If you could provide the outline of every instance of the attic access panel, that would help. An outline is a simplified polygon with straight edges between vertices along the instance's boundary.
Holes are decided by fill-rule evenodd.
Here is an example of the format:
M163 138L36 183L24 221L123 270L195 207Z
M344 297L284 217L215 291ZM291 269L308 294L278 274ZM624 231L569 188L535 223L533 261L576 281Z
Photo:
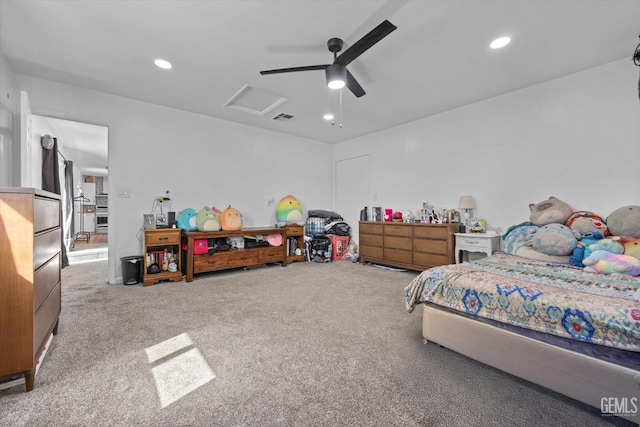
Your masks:
M249 113L263 116L274 110L289 101L291 99L284 96L264 90L255 88L247 84L242 88L225 103L223 107L231 108Z

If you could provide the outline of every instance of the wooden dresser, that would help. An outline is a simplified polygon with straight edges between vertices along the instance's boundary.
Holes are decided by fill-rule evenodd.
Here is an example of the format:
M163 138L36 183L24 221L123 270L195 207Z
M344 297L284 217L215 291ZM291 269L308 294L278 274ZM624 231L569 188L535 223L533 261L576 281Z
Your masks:
M360 221L359 226L359 254L364 262L371 262L413 270L420 271L436 266L455 263L455 239L454 234L459 231L459 224L428 224L416 223Z
M33 389L37 358L51 333L56 335L61 307L61 212L60 195L29 188L0 188L0 378L24 373L27 392Z

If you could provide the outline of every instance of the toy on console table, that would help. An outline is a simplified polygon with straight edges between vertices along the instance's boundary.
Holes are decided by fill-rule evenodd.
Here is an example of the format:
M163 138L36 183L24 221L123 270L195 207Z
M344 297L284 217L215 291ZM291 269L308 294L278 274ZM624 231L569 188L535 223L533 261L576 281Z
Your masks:
M209 208L208 206L204 206L201 210L197 212L196 217L196 224L198 231L219 231L221 228L220 219L221 213L218 209L214 208Z
M276 207L276 219L278 227L283 227L287 225L292 225L305 226L305 221L303 218L303 213L302 208L298 200L293 195L287 195L279 201Z
M177 220L177 227L183 230L188 231L193 231L197 230L197 226L196 219L197 214L195 210L191 208L186 208L178 213Z
M229 231L241 230L243 222L241 213L230 205L221 213L220 220L222 230Z

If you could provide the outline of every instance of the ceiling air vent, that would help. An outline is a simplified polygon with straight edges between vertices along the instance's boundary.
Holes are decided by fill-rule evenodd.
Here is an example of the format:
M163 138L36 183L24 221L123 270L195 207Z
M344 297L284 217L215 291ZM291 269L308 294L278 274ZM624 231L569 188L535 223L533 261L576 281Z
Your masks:
M288 114L282 113L281 113L272 118L274 119L272 120L288 120L293 118L293 116Z
M222 106L258 115L264 115L279 107L289 101L291 99L271 92L246 85Z

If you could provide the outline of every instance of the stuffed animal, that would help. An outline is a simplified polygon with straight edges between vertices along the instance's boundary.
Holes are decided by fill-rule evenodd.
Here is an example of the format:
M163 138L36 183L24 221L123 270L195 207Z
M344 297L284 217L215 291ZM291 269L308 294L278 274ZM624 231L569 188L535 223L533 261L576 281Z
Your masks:
M589 211L577 211L572 214L566 222L566 225L573 230L575 230L583 236L588 233L593 232L598 232L602 233L603 237L607 237L610 233L606 224L602 218L594 213Z
M634 238L640 238L640 206L634 205L629 205L617 209L610 214L607 218L607 225L611 234L617 236L617 235L630 236Z
M179 212L176 221L177 223L177 227L183 230L188 231L193 231L197 230L196 217L196 211L191 208L187 208Z
M527 246L533 237L535 233L540 227L534 225L530 222L523 222L523 223L510 227L502 237L503 241L504 250L506 254L516 255L519 249Z
M196 226L199 231L218 231L221 229L220 218L220 210L213 208L209 208L208 206L204 206L201 210L197 212L196 217Z
M291 225L295 224L300 226L304 226L305 222L303 218L303 213L301 205L295 197L291 195L287 195L279 201L276 207L276 219L278 227L283 227L287 225Z
M570 255L576 247L580 237L579 233L562 224L556 223L547 224L539 228L535 233L531 241L532 248L537 251L549 255Z
M639 239L635 239L627 242L623 244L624 248L624 255L626 255L634 257L640 259L640 237Z
M593 252L599 250L603 250L615 254L624 254L624 246L616 240L608 239L603 239L596 242L588 246L592 253Z
M589 256L592 252L589 246L595 243L604 238L603 233L596 231L584 234L580 239L576 247L573 252L572 256L570 260L570 264L575 267L584 268L583 260Z
M589 257L584 259L583 262L585 264L584 271L602 274L627 274L633 276L640 276L640 259L634 258L634 257L622 254L616 254L603 250L595 250Z
M530 220L534 225L541 226L554 223L565 224L574 211L568 204L552 196L547 200L534 204L530 204Z
M238 210L234 208L229 205L222 213L220 220L222 230L229 231L238 230L242 230L242 215Z

